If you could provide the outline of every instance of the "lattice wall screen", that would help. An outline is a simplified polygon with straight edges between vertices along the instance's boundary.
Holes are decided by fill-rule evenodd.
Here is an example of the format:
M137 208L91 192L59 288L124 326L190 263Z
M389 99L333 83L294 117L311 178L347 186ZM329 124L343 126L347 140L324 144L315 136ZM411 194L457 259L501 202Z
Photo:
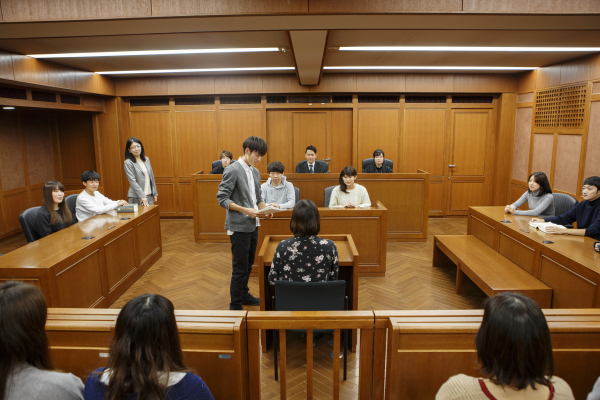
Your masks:
M585 103L587 84L581 84L538 91L536 95L536 110L535 114L534 127L552 127L579 128L583 127Z

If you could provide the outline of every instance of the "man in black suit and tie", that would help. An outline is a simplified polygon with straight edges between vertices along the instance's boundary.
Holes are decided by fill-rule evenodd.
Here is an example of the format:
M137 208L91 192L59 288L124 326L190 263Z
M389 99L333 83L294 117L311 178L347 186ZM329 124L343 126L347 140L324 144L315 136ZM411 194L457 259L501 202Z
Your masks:
M328 173L328 164L325 162L320 160L316 160L317 154L317 149L311 145L306 148L305 155L306 160L302 161L298 163L295 169L295 173Z

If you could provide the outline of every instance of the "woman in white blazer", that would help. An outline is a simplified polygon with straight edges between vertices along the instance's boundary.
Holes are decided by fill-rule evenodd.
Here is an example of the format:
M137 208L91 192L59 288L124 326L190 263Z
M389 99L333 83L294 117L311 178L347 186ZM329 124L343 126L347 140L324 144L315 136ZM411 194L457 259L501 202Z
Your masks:
M144 148L140 140L134 137L130 137L127 142L125 152L125 160L124 164L125 172L129 181L130 185L128 192L128 200L129 204L138 204L144 206L153 205L157 200L158 195L152 168L149 158L145 154Z

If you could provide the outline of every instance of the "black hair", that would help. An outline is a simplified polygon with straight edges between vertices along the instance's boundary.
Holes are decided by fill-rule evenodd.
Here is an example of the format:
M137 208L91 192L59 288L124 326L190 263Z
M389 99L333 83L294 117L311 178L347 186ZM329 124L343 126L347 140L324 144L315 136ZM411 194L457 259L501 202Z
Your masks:
M476 336L475 343L482 373L486 376L495 384L520 390L531 386L534 390L536 384L550 386L550 378L554 372L554 364L550 332L544 315L538 304L530 298L518 293L505 292L488 299L485 305L482 324Z
M529 176L528 181L528 183L532 176L534 177L534 181L541 186L540 187L540 188L537 195L534 197L541 197L548 193L552 194L552 191L550 187L549 181L545 173L541 172L534 172ZM528 187L528 192L532 194L532 192Z
M267 166L267 172L270 173L272 172L283 173L285 169L284 165L280 162L278 161L274 161Z
M343 178L345 176L357 176L357 171L351 166L347 166L342 169L342 170L339 177L340 188L344 193L348 193L347 190L347 186L344 181Z
M596 190L600 190L600 177L598 176L593 176L586 178L583 184L584 185L594 186L598 189Z
M227 157L231 159L233 159L233 156L231 152L227 150L225 150L220 153L219 160L223 158L223 157Z
M290 229L295 237L310 236L317 235L320 230L320 215L317 207L315 203L308 199L304 199L297 202L293 209L290 224Z
M81 181L85 183L85 182L90 181L96 180L100 180L100 177L98 173L94 171L90 170L86 171L81 175Z
M315 154L317 154L317 150L315 146L311 145L310 145L306 148L305 153L305 155L308 150L312 150Z
M135 163L136 161L135 157L134 156L130 151L130 147L131 147L133 143L137 143L141 146L141 150L140 157L145 163L146 159L144 147L142 143L138 138L134 137L130 137L127 141L125 149L125 159L128 159Z
M267 144L264 139L254 136L249 136L243 143L243 150L244 154L247 147L251 152L256 151L261 155L259 156L264 156L267 152Z
M373 154L373 158L377 157L375 156L380 156L380 155L385 157L383 150L379 149L378 149L376 150L375 150Z

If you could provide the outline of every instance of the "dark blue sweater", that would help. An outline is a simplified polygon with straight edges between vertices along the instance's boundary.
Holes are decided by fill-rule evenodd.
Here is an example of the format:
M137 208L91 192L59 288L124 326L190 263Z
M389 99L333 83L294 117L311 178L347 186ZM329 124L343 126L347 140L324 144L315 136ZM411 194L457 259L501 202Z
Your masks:
M168 388L166 392L165 400L214 400L214 399L207 386L200 377L188 372L182 380L176 384ZM107 386L99 380L100 376L105 368L99 368L90 374L85 383L84 399L89 400L106 400L106 394ZM137 394L133 393L125 396L122 400L134 400L138 398Z
M585 236L591 237L600 240L600 198L593 201L582 201L570 210L562 215L550 218L545 218L545 222L550 222L561 225L569 225L576 221L578 229L585 229Z

